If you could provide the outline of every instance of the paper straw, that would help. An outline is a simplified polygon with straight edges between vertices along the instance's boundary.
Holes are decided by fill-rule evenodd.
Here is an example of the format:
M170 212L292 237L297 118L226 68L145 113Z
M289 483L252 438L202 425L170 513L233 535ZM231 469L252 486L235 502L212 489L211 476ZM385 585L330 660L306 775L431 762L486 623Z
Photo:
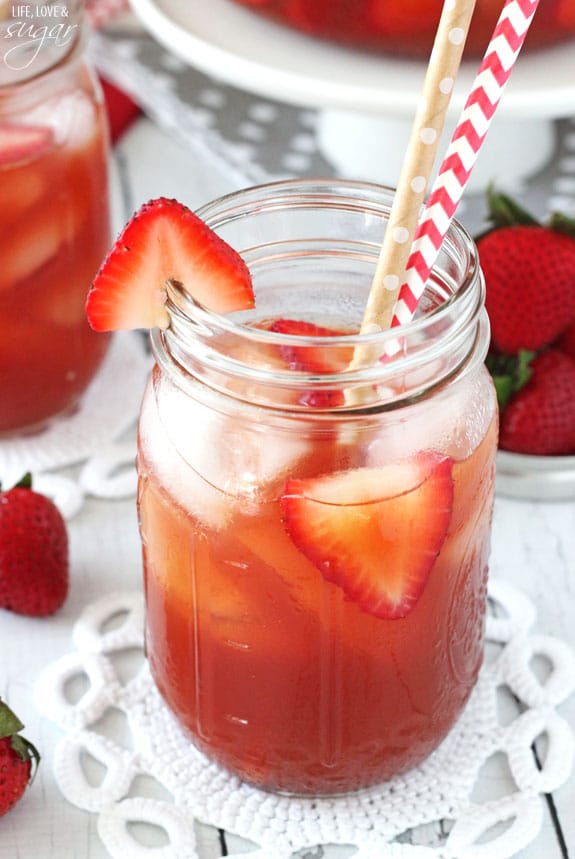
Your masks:
M439 171L420 221L407 263L405 274L391 324L395 326L408 322L413 316L440 248L446 235L519 53L540 0L506 0L486 52Z
M425 198L455 80L458 70L476 0L445 0L424 82L418 110L413 123L406 152L365 312L361 333L389 328L417 227L422 205Z

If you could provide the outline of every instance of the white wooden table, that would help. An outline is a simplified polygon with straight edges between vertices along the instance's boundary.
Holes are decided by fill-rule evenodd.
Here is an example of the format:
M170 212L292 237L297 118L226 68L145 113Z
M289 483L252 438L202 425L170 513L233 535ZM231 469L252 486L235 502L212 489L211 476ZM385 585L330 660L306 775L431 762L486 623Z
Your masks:
M51 769L54 748L61 735L58 729L37 712L32 698L36 680L46 666L71 649L71 628L84 607L108 590L140 588L141 564L134 500L109 502L90 500L69 523L71 543L71 592L65 607L53 618L35 621L0 611L0 694L7 698L26 724L26 734L38 745L44 758L36 781L21 803L0 822L0 859L108 859L96 831L95 817L72 806L60 795ZM497 498L495 514L492 562L492 573L521 588L535 603L538 613L537 631L558 637L575 647L575 502L543 503ZM205 170L190 160L190 154L147 121L140 122L122 141L116 154L121 182L116 182L118 224L145 199L159 195L176 196L194 207L231 188L225 178ZM575 776L547 800L544 826L536 841L519 855L517 859L567 859L575 856ZM199 828L202 859L215 859L238 849L238 839L204 827ZM343 847L306 853L306 857L340 859L353 853ZM560 710L575 729L575 696Z

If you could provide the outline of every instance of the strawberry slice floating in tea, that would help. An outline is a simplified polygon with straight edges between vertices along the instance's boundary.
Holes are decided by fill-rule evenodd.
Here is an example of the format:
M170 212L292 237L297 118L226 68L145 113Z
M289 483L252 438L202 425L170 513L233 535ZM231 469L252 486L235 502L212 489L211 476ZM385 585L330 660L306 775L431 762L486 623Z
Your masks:
M291 369L317 375L326 375L340 372L346 369L353 357L353 346L333 345L328 342L324 343L319 340L301 346L291 342L286 342L280 348L280 353L287 366ZM261 326L273 332L294 337L317 338L331 338L349 335L351 331L327 327L303 320L287 318L279 318ZM336 389L308 390L299 399L300 403L317 409L332 409L343 405L345 401L343 391Z
M337 372L346 368L353 358L353 350L351 346L331 347L327 348L320 344L310 346L286 345L281 350L285 361L291 368L317 374L325 374ZM307 321L281 318L274 321L269 327L271 331L287 335L304 336L309 338L321 337L321 338L342 336L351 333L319 325Z
M380 467L366 467L308 479L288 479L281 501L285 526L294 543L317 567L326 579L340 586L350 598L371 614L386 619L402 618L409 614L422 594L436 558L443 544L452 513L453 495L452 459L429 451L404 461Z
M12 166L36 158L50 148L53 142L53 134L52 129L45 126L0 124L0 167L8 165Z
M169 281L181 283L194 299L214 312L225 313L254 306L254 296L249 270L241 257L186 206L175 200L159 198L143 205L124 229L96 276L87 300L87 317L93 329L100 331L161 327L166 328L170 322L166 305L166 288Z

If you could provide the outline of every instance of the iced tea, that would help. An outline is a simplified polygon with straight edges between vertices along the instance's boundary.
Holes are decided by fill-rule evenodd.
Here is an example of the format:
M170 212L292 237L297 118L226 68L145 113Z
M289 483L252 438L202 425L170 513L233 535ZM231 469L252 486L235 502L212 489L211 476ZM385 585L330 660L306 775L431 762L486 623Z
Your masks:
M234 0L251 10L311 36L332 40L358 48L410 57L428 58L431 50L442 9L442 0L357 0L353 4L347 0ZM575 37L575 7L571 0L542 0L526 42L526 48L540 48ZM502 8L501 0L478 0L465 51L470 55L481 56L486 48Z
M107 349L108 337L94 334L86 321L84 308L86 292L110 243L106 117L98 85L77 54L63 64L21 84L0 86L0 317L3 323L0 344L0 433L19 431L41 427L49 418L73 409L100 364Z

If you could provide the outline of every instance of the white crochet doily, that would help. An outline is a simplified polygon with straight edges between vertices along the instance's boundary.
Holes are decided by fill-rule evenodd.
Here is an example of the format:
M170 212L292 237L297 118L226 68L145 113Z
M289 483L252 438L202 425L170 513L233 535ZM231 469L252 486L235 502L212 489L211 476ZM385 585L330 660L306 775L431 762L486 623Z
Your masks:
M143 605L140 593L111 594L86 609L74 628L75 650L50 666L39 679L36 705L65 732L55 755L55 777L63 794L72 804L98 815L98 832L111 857L119 859L194 859L198 857L194 820L231 832L252 843L251 859L288 859L301 850L325 844L355 846L354 859L505 859L527 846L539 832L543 815L543 794L554 791L569 778L574 758L574 738L569 725L555 710L575 689L575 655L563 642L532 632L535 614L531 603L519 592L499 580L490 584L490 609L484 665L466 710L443 744L423 765L392 781L354 795L325 799L300 799L269 794L249 786L219 768L189 743L164 705L153 684L143 654ZM503 755L508 763L507 791L502 797L500 780L494 797L490 792L494 777L480 778L490 761ZM134 822L161 828L168 843L146 847L135 834ZM417 827L437 822L436 838L417 844ZM86 759L97 760L101 778L88 778ZM156 796L137 787L146 777L159 787ZM83 694L69 700L75 683L83 682ZM543 679L533 668L539 660L547 666ZM118 710L124 715L121 740L117 723ZM507 693L507 707L501 707L501 689ZM126 656L132 668L127 677Z
M20 479L24 473L31 471L35 488L53 498L68 519L81 507L85 494L108 498L129 496L135 493L136 475L133 466L135 455L135 432L128 441L122 439L124 433L135 424L152 359L146 352L142 335L131 332L123 332L114 336L107 354L98 372L87 389L77 410L69 416L58 419L42 432L0 439L0 474L4 485L9 486ZM82 467L78 477L70 477L50 472L81 463Z

